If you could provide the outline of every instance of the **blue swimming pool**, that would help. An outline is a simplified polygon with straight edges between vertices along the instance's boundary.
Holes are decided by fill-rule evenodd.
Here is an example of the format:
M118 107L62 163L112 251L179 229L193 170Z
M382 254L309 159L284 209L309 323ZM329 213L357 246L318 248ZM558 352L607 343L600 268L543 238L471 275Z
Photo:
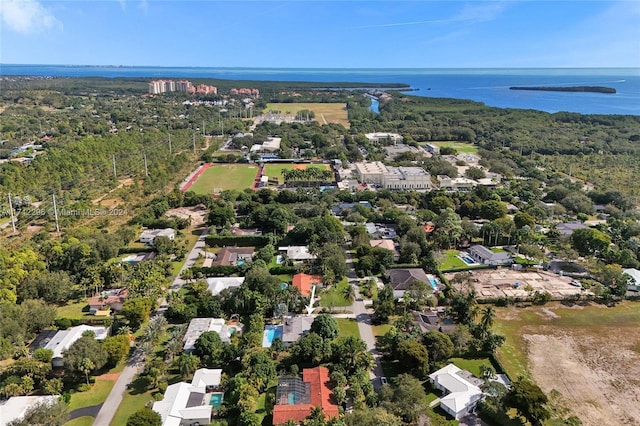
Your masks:
M274 339L278 338L282 339L283 330L282 326L278 325L266 325L263 335L263 340L262 347L270 347Z
M209 405L213 406L215 408L219 408L221 405L223 398L223 393L219 392L218 392L211 394Z
M236 264L238 265L236 266L241 266L245 264L246 263L245 260L241 260L243 259L239 260L238 260Z
M437 280L433 277L428 277L428 280L433 289L436 289L438 285L438 284Z
M276 263L278 264L282 264L284 261L283 256L279 255L276 258Z
M460 257L466 264L471 265L476 263L473 259L468 256L463 256L461 257Z

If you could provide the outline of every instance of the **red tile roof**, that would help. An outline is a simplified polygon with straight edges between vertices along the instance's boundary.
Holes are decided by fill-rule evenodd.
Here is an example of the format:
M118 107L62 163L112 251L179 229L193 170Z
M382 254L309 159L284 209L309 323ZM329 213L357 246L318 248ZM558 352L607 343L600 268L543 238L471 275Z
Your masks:
M311 275L303 273L299 273L293 276L292 285L298 289L303 296L307 296L311 295L311 286L314 284L322 284L322 277L318 275Z
M338 406L331 401L331 391L327 386L329 379L329 369L320 366L310 369L303 369L303 381L310 384L310 404L280 405L275 405L273 411L273 426L280 425L290 420L298 423L305 419L311 413L312 407L321 407L326 418L338 417L339 413Z

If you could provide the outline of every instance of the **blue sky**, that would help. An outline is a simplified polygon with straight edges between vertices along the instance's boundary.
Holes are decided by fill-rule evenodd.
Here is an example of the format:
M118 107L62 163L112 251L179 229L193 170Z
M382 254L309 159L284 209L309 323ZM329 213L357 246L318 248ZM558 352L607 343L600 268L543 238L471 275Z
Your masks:
M0 0L0 62L26 64L127 65L241 67L387 68L504 67L640 67L640 1L445 1L323 1L297 0L277 2L265 1L236 1L128 0L98 1Z

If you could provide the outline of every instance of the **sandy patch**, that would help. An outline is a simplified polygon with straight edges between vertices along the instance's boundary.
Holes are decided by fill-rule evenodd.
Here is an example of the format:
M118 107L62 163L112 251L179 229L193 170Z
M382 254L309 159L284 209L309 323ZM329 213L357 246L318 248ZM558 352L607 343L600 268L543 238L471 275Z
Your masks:
M181 207L168 210L165 214L166 217L175 216L184 219L191 219L191 224L197 227L205 223L208 215L208 210L205 205L200 204L195 206L189 207Z
M107 380L115 381L119 378L120 374L121 373L107 373L96 377L96 379Z
M640 425L640 356L629 348L635 343L626 337L615 334L616 330L612 328L610 333L602 333L596 336L578 332L571 335L566 334L558 335L524 334L523 337L527 343L531 374L536 382L548 394L554 389L561 393L566 404L582 421L584 425Z
M555 319L560 317L559 315L547 308L543 308L540 310L540 314L544 315L542 316L549 319Z

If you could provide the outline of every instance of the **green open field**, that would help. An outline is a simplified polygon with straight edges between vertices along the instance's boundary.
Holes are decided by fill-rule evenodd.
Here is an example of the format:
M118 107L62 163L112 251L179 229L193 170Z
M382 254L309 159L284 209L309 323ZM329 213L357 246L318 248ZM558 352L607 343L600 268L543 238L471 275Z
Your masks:
M320 306L324 307L333 308L350 306L351 302L347 301L344 297L343 292L345 287L349 286L347 279L345 278L334 285L330 288L320 292Z
M450 147L456 149L460 153L477 153L478 149L474 144L468 143L452 141L431 141L429 142L419 143L422 145L429 143L441 147Z
M264 111L262 112L266 113L270 111L280 111L280 114L287 114L292 116L296 115L298 111L305 110L309 110L315 112L315 121L321 124L332 123L342 124L345 128L349 128L348 114L346 104L344 103L268 103Z
M258 170L256 166L243 164L214 164L204 172L189 189L198 194L210 194L227 190L243 190L252 186Z
M330 169L329 165L325 164L266 164L265 167L264 172L269 178L277 176L280 184L284 183L284 179L282 175L282 170L292 170L296 167L302 167L309 168L314 167L326 170Z

